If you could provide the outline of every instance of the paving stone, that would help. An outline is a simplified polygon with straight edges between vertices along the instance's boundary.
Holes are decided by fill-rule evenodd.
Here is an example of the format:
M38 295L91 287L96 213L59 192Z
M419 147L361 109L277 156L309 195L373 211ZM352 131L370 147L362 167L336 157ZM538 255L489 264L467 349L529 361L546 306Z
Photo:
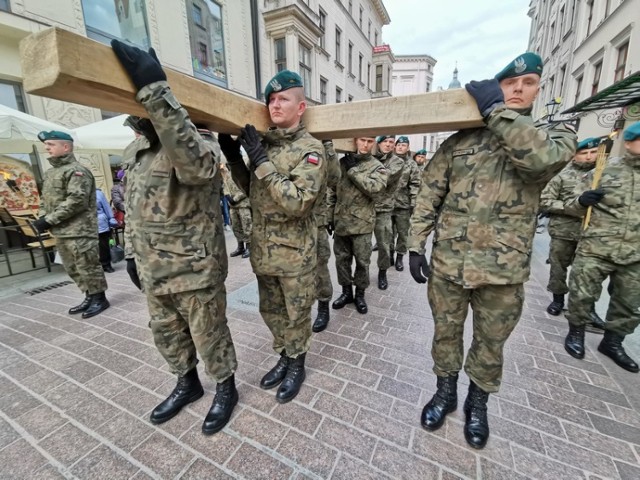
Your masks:
M21 436L12 428L10 424L6 422L0 417L0 450L6 446L10 444Z
M322 419L322 415L310 409L293 402L285 404L281 404L277 403L275 408L271 412L272 417L295 428L311 435L315 432Z
M621 480L637 480L640 476L640 468L637 464L635 465L631 465L623 462L615 461L618 473L620 476Z
M408 447L411 435L411 429L387 417L367 409L361 408L353 424L357 427L370 433L377 437L381 438L405 448Z
M37 440L39 440L57 429L66 423L67 423L67 419L63 418L60 414L44 404L37 408L33 409L19 417L16 420L27 432Z
M478 478L485 480L503 480L507 479L512 480L525 480L531 478L514 472L512 468L507 468L502 465L491 461L485 458L480 458L480 475Z
M0 451L0 463L2 471L2 477L10 479L27 479L32 478L34 473L43 466L47 464L47 459L40 454L36 449L31 446L23 439L19 439L1 450Z
M592 429L588 429L571 424L563 424L568 440L573 444L587 448L627 462L636 462L636 457L630 445L626 442L614 439L607 435L604 435Z
M294 431L290 430L277 448L277 452L323 478L327 478L332 469L338 455L337 451L322 444L312 438Z
M202 459L197 459L180 478L180 480L200 480L204 479L211 480L223 480L232 479L233 477L229 475L219 468L212 464Z
M57 430L39 442L39 445L51 455L64 465L69 466L98 445L98 441L94 438L79 429L70 423L67 423Z
M246 405L266 413L270 412L274 408L276 403L275 396L277 389L266 391L252 386L244 383L237 386L239 397L239 405Z
M247 409L243 409L240 413L235 415L235 417L229 425L231 429L243 437L250 439L275 450L277 446L289 429L288 427L272 420L265 416L259 414Z
M375 357L379 357L383 354L384 348L378 345L372 344L368 342L354 339L350 345L348 349L370 356ZM353 332L354 328L349 331ZM349 335L353 337L356 335ZM349 334L347 331L345 334Z
M601 416L589 413L589 416L595 428L600 432L618 439L624 440L637 445L640 445L640 428L633 427Z
M530 407L534 409L586 427L592 427L591 423L588 417L583 410L575 406L563 403L541 396L529 392L527 395Z
M229 426L214 435L210 436L203 435L201 431L201 424L197 423L187 432L180 437L180 441L203 454L207 458L221 465L225 463L241 444L241 441L227 433Z
M420 388L414 386L407 383L398 381L389 377L383 376L378 385L377 390L410 403L417 403L420 398L421 392Z
M163 400L155 395L147 392L135 386L132 386L113 397L112 396L112 401L123 407L136 416L140 416L145 414L150 411Z
M551 388L549 391L550 395L553 399L566 404L574 406L583 410L587 410L596 413L607 416L610 412L605 403L601 400L585 395L573 392L573 391L562 389L555 389Z
M439 469L435 464L429 462L419 458L412 454L381 442L378 442L371 464L395 478L400 478L410 480L419 480L431 478L437 478Z
M380 375L355 367L342 363L337 365L331 373L331 374L339 377L345 380L370 388L374 388L377 384L380 378Z
M10 418L15 418L20 416L27 412L36 408L41 405L41 402L24 390L17 390L12 393L1 398L0 399L0 410Z
M343 454L342 454L338 460L336 467L331 477L332 480L343 480L347 479L352 480L377 480L385 478L392 478L378 471L363 463Z
M438 432L434 432L435 435L445 439L457 446L462 448L472 453L498 463L508 468L513 469L513 458L511 453L510 442L494 434L491 424L491 434L487 444L482 450L477 450L468 445L464 436L464 419L462 414L461 418L457 420L449 418ZM444 429L445 434L444 437L439 436L438 433Z
M576 392L597 399L604 401L608 403L612 403L626 408L630 408L630 405L625 395L617 392L602 388L582 382L571 380L571 385Z
M542 439L541 434L537 431L525 426L500 417L489 414L488 417L491 435L496 435L502 438L516 443L534 451L542 453L546 452Z
M538 411L505 401L500 401L501 412L503 417L542 431L550 433L559 437L564 437L564 432L559 421L556 417L542 413Z
M71 468L71 472L79 478L89 478L93 480L106 480L122 478L128 478L138 471L139 467L133 464L112 450L104 446L100 446L84 457Z
M388 414L393 402L393 397L379 393L351 383L349 383L345 388L342 397L362 406L372 409L384 414Z
M130 452L134 448L153 433L154 429L146 424L142 421L126 413L121 413L116 417L100 426L96 431L117 446L126 452Z
M621 407L617 406L618 405L609 404L608 407L611 412L616 420L629 425L640 428L640 414L634 410Z
M617 392L622 392L621 388L617 382L606 374L606 376L593 373L586 372L587 381L598 387L606 389Z
M362 368L381 374L394 378L398 370L398 365L370 356L366 356L362 363L361 368Z
M421 413L424 405L415 405L409 404L398 399L396 399L393 404L391 411L389 415L392 419L413 427L417 427L419 425Z
M240 475L253 480L268 480L284 478L288 478L292 473L293 469L276 459L257 449L250 445L243 443L231 459L227 462L227 467L234 472Z
M172 380L175 382L175 376L159 370L148 365L143 365L127 375L125 378L139 385L151 390L154 390L167 381Z
M351 423L354 419L360 406L329 394L322 392L313 406L314 410L318 410L347 423Z
M332 372L339 363L338 361L314 353L308 352L306 358L305 368L311 369L321 373L328 373ZM263 366L270 369L275 363L275 359L270 358L263 363Z
M125 376L140 367L142 364L138 361L107 348L99 346L97 346L84 352L83 353L83 357L94 362L112 372L122 376Z
M38 470L30 476L30 480L62 480L67 478L61 474L56 468L50 464L46 465Z
M61 369L60 373L69 377L83 384L105 372L103 368L92 363L82 360L78 360L78 361L68 366Z
M368 463L371 457L376 443L376 439L353 428L344 425L327 418L325 418L316 436L316 438L337 449L360 459Z
M601 364L591 361L587 358L583 359L577 359L567 354L566 352L562 351L562 352L553 354L556 361L559 363L577 368L587 372L592 372L601 375L607 375L607 372Z
M335 377L332 377L314 370L309 369L306 378L302 388L304 388L306 384L333 394L339 394L342 390L346 382Z
M614 464L611 458L599 453L599 447L595 445L588 449L573 445L572 443L557 439L548 435L543 435L543 439L547 447L547 455L552 458L577 468L609 477L614 470Z
M359 353L343 348L336 347L331 345L325 345L321 352L322 356L342 362L356 366L362 361L363 355Z
M103 396L106 398L111 398L117 395L123 391L131 387L131 383L128 382L121 377L109 372L105 372L99 376L94 378L86 383L84 386L93 392Z
M131 452L131 455L143 464L164 478L173 478L189 464L194 457L192 453L186 450L176 443L158 433L155 433Z
M585 478L584 474L579 470L571 467L563 463L552 460L544 456L529 450L517 446L513 446L513 451L514 459L517 471L533 478L543 480L554 480L567 478L576 479L581 479Z
M45 392L43 396L49 401L62 410L67 410L91 399L92 395L88 392L80 387L70 382L66 382L56 387Z
M411 450L414 453L462 474L469 477L476 478L477 458L475 453L457 446L432 434L421 429L417 429L415 433Z

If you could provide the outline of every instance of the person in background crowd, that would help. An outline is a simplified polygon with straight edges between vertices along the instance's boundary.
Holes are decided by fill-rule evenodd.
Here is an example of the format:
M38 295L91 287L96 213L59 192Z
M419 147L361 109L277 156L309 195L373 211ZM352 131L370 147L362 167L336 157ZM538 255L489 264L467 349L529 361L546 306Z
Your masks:
M114 216L120 227L124 227L125 221L124 188L123 180L125 172L122 168L116 172L116 180L111 190L111 202L114 208Z
M115 218L112 210L103 192L97 188L96 191L96 204L97 208L99 259L104 271L111 274L115 271L111 264L110 241L112 237L111 232L111 227L117 227L118 223Z

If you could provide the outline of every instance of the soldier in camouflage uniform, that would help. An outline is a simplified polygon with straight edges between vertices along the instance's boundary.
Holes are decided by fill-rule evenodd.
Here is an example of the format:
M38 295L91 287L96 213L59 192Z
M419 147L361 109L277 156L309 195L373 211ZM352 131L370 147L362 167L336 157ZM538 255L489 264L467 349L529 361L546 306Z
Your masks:
M585 326L588 322L592 304L599 298L602 283L608 275L612 286L611 296L606 318L604 336L598 347L598 351L609 357L622 368L634 373L639 371L638 364L627 355L622 344L625 337L634 332L640 321L640 121L625 129L623 137L626 154L621 158L610 159L603 171L598 190L585 190L573 203L573 207L580 215L585 214L588 207L592 207L591 219L579 242L569 281L569 301L567 317L569 324L569 332L565 340L565 348L571 356L581 359L585 356L584 342Z
M248 124L242 131L239 141L221 133L219 139L234 179L240 188L249 194L253 217L251 263L258 280L260 312L274 338L273 348L281 356L275 367L262 378L260 385L264 390L279 386L275 399L281 403L289 402L297 395L305 378L305 360L311 339L311 309L316 296L317 230L314 214L315 203L323 201L327 178L327 167L321 143L310 135L301 121L306 105L302 80L297 73L284 70L271 79L265 90L265 97L271 120L275 127L268 130L261 139L254 126ZM248 155L251 164L248 170L240 155L240 142Z
M341 160L341 178L336 188L334 212L335 229L334 250L338 280L343 292L332 304L332 309L340 309L350 303L355 303L357 311L363 315L368 309L364 296L365 291L369 284L369 266L371 254L371 235L374 230L376 216L375 205L378 197L386 188L388 177L387 171L383 164L371 154L375 139L367 137L355 138L356 154L346 154ZM352 263L355 258L355 271L352 277ZM354 297L352 284L356 289Z
M426 157L427 153L425 149L423 149L416 151L415 154L414 153L413 158L417 165L420 172L421 173L423 172L425 167L426 167L427 159Z
M196 368L198 353L204 363L206 372L217 384L215 397L201 428L204 434L214 434L226 425L238 400L234 377L237 365L234 347L226 318L226 294L224 283L227 273L227 257L220 209L216 200L220 197L222 180L216 156L217 142L210 132L198 131L173 94L153 49L148 53L113 39L112 48L138 91L136 98L147 111L149 119L131 118L131 122L138 125L133 129L144 133L127 147L123 155L123 165L126 170L125 206L127 214L126 244L131 247L148 303L151 329L156 346L178 379L174 391L151 412L150 421L155 424L163 423L177 415L184 406L202 397L204 392Z
M249 258L250 254L250 239L252 227L251 209L249 199L245 192L240 189L233 180L224 163L222 163L221 170L223 175L224 187L230 207L230 213L232 229L238 244L237 249L230 253L229 256L233 257L241 255L244 258Z
M405 164L403 160L396 156L394 150L395 136L384 135L377 137L378 153L376 157L384 166L388 174L386 188L378 195L375 205L376 216L374 230L374 234L378 248L377 266L379 270L378 275L378 288L385 291L388 287L387 270L391 265L390 253L392 238L392 221L391 216L394 209L395 196Z
M466 358L465 371L471 380L465 406L465 438L473 448L483 448L488 439L487 403L489 392L497 392L501 381L504 345L520 317L524 299L524 283L529 276L531 251L540 194L545 184L567 164L574 155L576 140L573 130L561 124L544 128L534 126L530 113L533 102L538 93L542 62L538 55L527 53L520 56L493 79L467 84L466 88L474 98L486 123L486 127L460 131L446 140L426 167L415 211L411 219L410 245L410 271L416 282L425 283L430 270L424 255L427 237L434 230L428 297L435 325L432 352L438 390L422 411L421 422L425 429L434 430L441 427L447 414L457 408L457 379L463 360L463 329L469 305L473 310L473 340Z
M69 309L70 314L82 313L82 318L90 318L100 313L110 306L105 294L107 287L104 271L100 265L98 253L98 229L96 211L96 187L94 178L90 170L78 162L73 153L73 138L62 131L39 132L38 138L45 144L45 149L50 156L48 160L52 167L45 172L40 207L40 218L34 222L34 227L41 232L49 230L56 240L56 245L67 273L85 295L85 299L80 304Z
M317 226L317 248L318 252L316 285L318 305L318 313L311 330L316 333L325 330L330 319L329 302L334 294L328 264L331 253L331 249L329 241L329 235L333 236L334 228L333 210L328 207L335 195L335 188L341 176L340 165L331 139L323 142L325 156L327 163L327 187L326 192L316 204L314 214Z
M392 215L392 222L391 261L393 264L394 250L397 255L395 261L395 269L398 271L403 271L403 257L407 252L407 240L409 231L411 215L416 204L416 200L421 181L421 173L417 165L411 158L409 148L409 140L407 136L402 136L397 139L395 151L396 155L403 160L404 166L397 186L394 202L394 209Z
M578 184L582 185L580 192L588 188L585 178L588 172L594 168L599 141L597 138L588 138L579 142L573 162L550 181L542 192L540 205L542 210L551 215L548 228L551 239L549 256L550 270L549 282L547 288L553 295L553 300L547 308L547 312L552 315L560 315L564 306L564 297L569 291L566 280L568 268L572 263L582 228L582 218L574 216L564 207L575 199L574 191ZM604 323L592 309L590 327L594 331L602 333L604 327Z

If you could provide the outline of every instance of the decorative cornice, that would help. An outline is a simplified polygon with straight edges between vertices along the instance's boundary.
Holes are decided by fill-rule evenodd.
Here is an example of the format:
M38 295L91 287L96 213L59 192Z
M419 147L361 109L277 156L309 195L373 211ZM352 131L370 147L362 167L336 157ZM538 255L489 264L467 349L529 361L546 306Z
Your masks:
M371 2L379 16L382 20L383 25L387 25L390 24L391 20L386 8L381 0L371 0Z

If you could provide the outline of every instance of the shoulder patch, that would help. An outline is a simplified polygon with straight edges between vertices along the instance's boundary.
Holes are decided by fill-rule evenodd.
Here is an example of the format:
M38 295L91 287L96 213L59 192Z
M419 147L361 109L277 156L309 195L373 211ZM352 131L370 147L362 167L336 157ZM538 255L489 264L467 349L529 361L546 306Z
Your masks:
M318 154L314 153L311 153L307 155L307 163L312 163L310 164L318 165L320 161L320 158Z
M466 149L454 150L452 154L453 157L467 155L472 155L475 153L475 149L473 148L470 148Z
M81 177L84 176L84 173L80 171L75 171L73 174L73 176L77 176Z

